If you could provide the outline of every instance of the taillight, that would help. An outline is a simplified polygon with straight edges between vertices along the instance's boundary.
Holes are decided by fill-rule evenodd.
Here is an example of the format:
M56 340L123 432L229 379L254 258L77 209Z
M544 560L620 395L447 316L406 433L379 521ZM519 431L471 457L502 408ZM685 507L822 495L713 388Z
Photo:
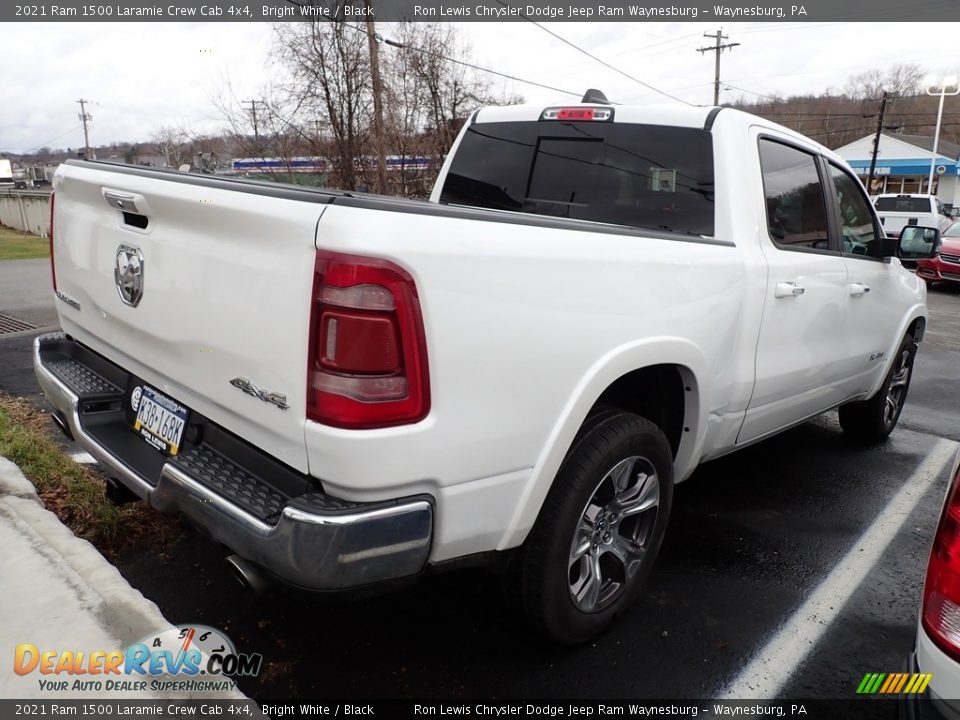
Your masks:
M954 659L960 661L960 468L950 487L946 503L943 509L931 551L924 588L921 617L923 627L937 646Z
M307 418L320 423L347 428L371 428L413 423L425 417L429 409L429 384L424 329L415 282L405 270L386 260L322 251L316 255L308 366Z
M57 285L54 261L54 215L55 193L51 193L50 198L50 218L48 236L50 263L53 291L57 292Z

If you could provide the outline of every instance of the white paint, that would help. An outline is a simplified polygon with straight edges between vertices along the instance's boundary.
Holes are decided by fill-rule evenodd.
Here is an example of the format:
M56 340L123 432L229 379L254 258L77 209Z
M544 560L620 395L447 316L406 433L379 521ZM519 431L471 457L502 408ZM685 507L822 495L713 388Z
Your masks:
M723 691L723 699L757 700L775 698L786 681L790 679L800 664L842 611L847 602L882 556L913 510L954 456L957 443L941 438L925 459L915 470L870 526L804 603Z

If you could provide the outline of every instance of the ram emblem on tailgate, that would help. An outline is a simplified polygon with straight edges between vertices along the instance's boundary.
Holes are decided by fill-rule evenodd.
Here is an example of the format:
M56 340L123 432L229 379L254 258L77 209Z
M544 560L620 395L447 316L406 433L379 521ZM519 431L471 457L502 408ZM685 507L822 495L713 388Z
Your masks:
M124 303L132 307L136 307L142 298L143 290L144 259L141 251L137 248L123 244L118 247L116 254L114 276L119 295Z

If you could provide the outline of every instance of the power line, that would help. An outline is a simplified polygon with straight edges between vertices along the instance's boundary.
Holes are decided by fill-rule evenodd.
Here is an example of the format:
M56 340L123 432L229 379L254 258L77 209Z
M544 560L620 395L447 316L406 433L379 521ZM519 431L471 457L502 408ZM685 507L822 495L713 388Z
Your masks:
M596 56L567 39L554 32L528 16L524 12L518 8L514 8L501 0L497 0L498 4L506 8L517 9L521 17L552 36L584 55L601 64L611 70L655 92L692 107L696 107L694 104L680 98L656 87L616 67Z
M18 152L27 154L31 154L35 151L48 146L57 140L81 129L81 126L76 126L48 141L32 147L26 148L0 148L3 152Z
M464 67L494 75L513 81L572 96L581 97L583 93L560 88L477 65L472 63L446 56L442 54L380 36L378 36L380 41L395 48L404 49L430 56ZM366 32L362 29L345 23L344 26L359 32ZM299 7L303 7L303 3L297 2L297 0L285 0L288 2ZM329 22L335 22L331 18Z

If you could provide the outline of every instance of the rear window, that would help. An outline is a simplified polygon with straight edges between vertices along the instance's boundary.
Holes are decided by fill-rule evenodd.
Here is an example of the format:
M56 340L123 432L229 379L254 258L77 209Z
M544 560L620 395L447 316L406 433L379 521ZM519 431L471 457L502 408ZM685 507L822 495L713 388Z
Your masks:
M878 211L887 211L909 213L927 213L932 212L930 199L926 198L900 197L884 197L876 199L875 206Z
M515 211L706 236L714 234L714 175L711 133L698 129L636 124L525 122L521 123L483 123L470 126L458 147L439 199L445 203Z

